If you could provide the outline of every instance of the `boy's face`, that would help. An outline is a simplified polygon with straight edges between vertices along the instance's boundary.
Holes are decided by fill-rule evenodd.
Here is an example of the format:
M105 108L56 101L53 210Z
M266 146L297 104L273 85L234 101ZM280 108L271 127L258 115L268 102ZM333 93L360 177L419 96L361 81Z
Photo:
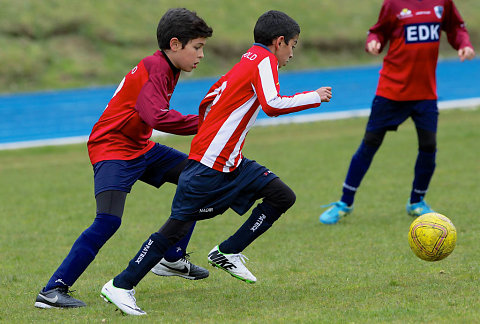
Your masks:
M171 42L171 51L169 57L174 65L178 68L184 71L189 72L196 68L197 65L204 56L203 49L206 43L206 38L195 38L197 39L190 40L183 49L180 42L173 44Z
M284 38L282 36L277 39L278 44L278 48L276 51L275 56L276 56L279 63L279 68L284 67L293 56L293 50L296 46L298 41L298 35L289 40L288 44L286 43Z

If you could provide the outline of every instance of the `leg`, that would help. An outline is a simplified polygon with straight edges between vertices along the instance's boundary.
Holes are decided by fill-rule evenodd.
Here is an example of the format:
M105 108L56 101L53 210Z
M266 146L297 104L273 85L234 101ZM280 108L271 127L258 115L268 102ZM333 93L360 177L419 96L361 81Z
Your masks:
M361 144L352 158L343 187L343 194L340 200L348 206L352 206L354 201L355 194L369 168L375 154L382 143L386 132L384 129L383 131L373 132L366 132Z
M152 234L144 243L134 258L130 261L128 266L124 271L114 278L113 285L118 288L130 290L140 282L143 278L163 257L169 247L177 243L188 233L192 226L193 221L182 221L170 218L167 221L158 232Z
M412 216L419 216L423 214L433 212L429 205L424 201L424 197L427 191L436 166L435 162L437 145L436 142L436 136L438 120L438 109L436 100L425 100L414 103L412 118L415 124L418 138L418 153L414 171L414 177L411 194L406 207L407 213Z
M49 290L57 287L66 286L64 287L72 286L89 265L94 259L100 249L115 232L120 226L127 193L120 191L106 191L96 195L97 207L97 215L92 225L85 230L74 243L69 253L60 266L55 272L47 284L44 290Z
M256 277L244 266L244 257L240 252L242 251L257 238L271 227L276 220L294 204L296 197L292 190L277 177L266 185L259 193L259 198L264 197L263 202L257 205L253 210L251 215L235 234L210 251L208 257L209 263L227 272L233 276L248 283L256 283Z
M296 199L295 193L282 181L278 177L267 184L260 192L260 197L264 197L263 202L257 205L253 210L251 215L237 231L236 233L219 245L219 249L222 253L231 254L239 253L242 251L258 237L270 228L276 220L294 204Z
M414 171L414 179L410 199L410 203L416 203L421 201L427 192L429 184L434 172L436 164L435 162L436 156L436 133L434 132L417 128L417 132L419 147L417 158Z
M120 191L104 191L96 196L97 206L97 215L92 225L85 230L76 240L67 256L59 267L52 276L45 287L38 295L36 301L35 306L43 308L61 307L59 308L80 307L85 306L85 303L68 295L68 287L73 285L94 259L100 249L116 231L120 226L126 197L127 193Z
M160 276L179 276L183 278L194 280L203 279L209 276L208 270L193 264L189 261L189 256L187 253L187 248L196 223L193 222L189 232L180 240L166 251L162 260L152 268L152 272ZM166 157L158 160L147 168L147 172L140 179L155 186L159 186L164 182L178 184L179 177L188 161L187 157L184 153L168 148L169 152ZM169 170L163 173L164 168Z
M352 158L342 190L343 194L340 200L322 207L330 207L319 216L319 221L324 224L336 224L339 220L341 216L345 216L349 214L353 211L353 203L356 192L372 161L374 156L381 144L385 136L386 130L374 132L366 131L364 138L361 144Z
M164 259L169 262L174 262L179 260L184 257L185 257L186 253L186 249L192 234L195 226L195 222L194 222L189 232L185 237L181 239L178 243L167 250L164 256ZM164 180L169 183L178 184L178 179L188 160L186 157L185 159L165 173Z
M170 245L175 244L188 232L192 225L192 221L180 221L170 218L158 232L152 234L144 243L135 257L129 263L126 269L114 278L106 283L101 290L101 294L106 301L115 304L122 312L132 315L145 315L146 313L137 306L135 300L133 287L137 285L150 270L150 269L162 259L163 255Z

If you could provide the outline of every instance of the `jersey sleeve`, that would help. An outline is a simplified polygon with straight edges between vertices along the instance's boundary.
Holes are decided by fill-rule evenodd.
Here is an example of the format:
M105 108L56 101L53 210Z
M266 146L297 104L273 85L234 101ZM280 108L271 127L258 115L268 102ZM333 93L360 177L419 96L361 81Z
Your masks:
M156 73L151 75L143 87L137 99L136 108L140 116L144 122L154 129L164 132L179 135L192 135L197 133L198 127L198 115L183 115L179 112L169 108L169 103L167 91L167 77L161 73Z
M446 32L448 40L452 47L457 50L464 47L468 46L473 47L470 41L469 35L466 28L463 20L453 1L447 0L445 4L445 16L442 25L442 29Z
M391 12L391 6L389 0L385 0L381 8L379 15L378 20L374 26L369 29L365 45L365 49L367 52L367 45L370 41L374 40L378 41L381 45L380 52L384 49L386 45L389 40L389 35L391 35L395 22L395 16Z
M213 104L222 89L221 90L221 86L224 81L224 76L223 76L213 84L201 102L199 106L199 116L198 127L199 129L202 123L209 111L209 110Z
M258 69L253 81L253 87L262 108L268 116L273 117L300 111L320 106L321 102L319 94L315 91L311 91L299 93L292 96L281 96L279 93L278 71L276 66L271 66L273 65L269 57L265 57L258 65Z

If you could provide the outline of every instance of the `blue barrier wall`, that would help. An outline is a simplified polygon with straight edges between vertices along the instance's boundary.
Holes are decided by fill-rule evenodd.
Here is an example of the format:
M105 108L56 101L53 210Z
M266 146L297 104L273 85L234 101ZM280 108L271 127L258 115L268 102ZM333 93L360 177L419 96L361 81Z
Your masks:
M22 146L21 143L41 141L46 143L50 140L79 137L85 139L116 89L116 85L104 87L6 95L0 95L0 148ZM295 116L315 113L322 114L343 111L352 111L368 109L375 92L380 66L363 66L344 68L280 73L281 95L287 95L306 90L313 90L321 86L329 85L333 87L334 98L330 103L324 104L319 108L296 113ZM480 71L480 59L461 63L457 60L450 59L439 62L437 76L439 103L470 99L480 99L480 82L478 78ZM171 99L171 108L184 113L197 113L198 104L216 78L180 81ZM259 119L269 118L264 114L260 114Z

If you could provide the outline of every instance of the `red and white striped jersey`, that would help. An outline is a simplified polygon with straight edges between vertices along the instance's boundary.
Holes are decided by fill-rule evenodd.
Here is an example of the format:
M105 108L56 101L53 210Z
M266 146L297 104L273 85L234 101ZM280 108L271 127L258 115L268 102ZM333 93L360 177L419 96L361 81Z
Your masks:
M437 100L436 83L436 70L441 30L445 30L449 42L455 50L467 46L472 47L463 21L452 0L425 0L421 1L401 0L384 0L377 23L370 28L366 43L375 40L379 41L383 47L390 41L390 45L381 70L376 94L397 101L422 100Z
M239 165L242 159L241 151L247 134L254 123L261 107L268 116L278 116L320 106L321 100L317 92L313 91L298 93L292 96L283 96L279 95L278 62L274 54L266 47L260 44L254 44L235 66L212 86L200 104L199 113L199 130L197 135L193 138L189 158L197 161L209 167L222 172L231 172Z

